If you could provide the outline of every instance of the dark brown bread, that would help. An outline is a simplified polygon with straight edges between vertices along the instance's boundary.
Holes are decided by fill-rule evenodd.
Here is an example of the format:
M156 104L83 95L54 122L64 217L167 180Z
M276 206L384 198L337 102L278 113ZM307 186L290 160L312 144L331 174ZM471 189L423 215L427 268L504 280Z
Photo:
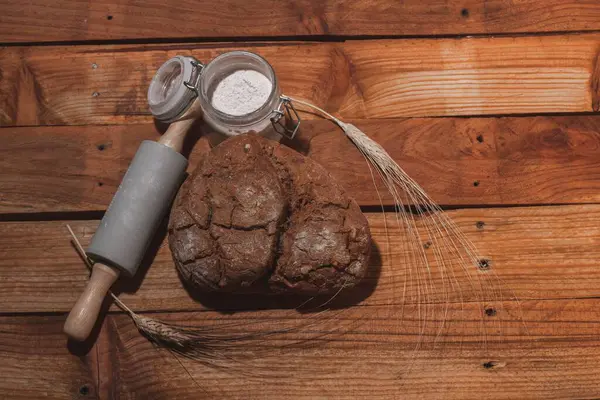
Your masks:
M369 259L371 239L367 221L358 206L318 163L280 144L255 135L242 135L227 140L212 150L182 186L174 203L169 222L169 243L175 263L183 280L191 286L204 291L244 292L269 290L307 294L330 294L342 288L356 285L365 275Z

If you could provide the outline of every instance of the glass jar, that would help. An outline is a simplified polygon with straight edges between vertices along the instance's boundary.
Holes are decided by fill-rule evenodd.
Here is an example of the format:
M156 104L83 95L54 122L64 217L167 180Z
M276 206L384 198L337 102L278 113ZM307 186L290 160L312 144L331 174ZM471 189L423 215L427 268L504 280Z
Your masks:
M216 134L210 135L211 142L215 144L227 137L247 133L252 131L274 140L280 140L282 136L293 138L300 126L300 118L288 98L282 95L274 70L266 60L258 55L247 51L233 51L222 54L214 59L209 64L204 65L192 57L177 56L169 60L159 68L150 85L148 92L148 101L153 115L158 119L165 122L173 122L180 118L190 107L194 101L198 101L203 113L203 118ZM216 88L223 80L237 71L245 70L257 71L271 83L271 90L265 101L259 108L242 115L232 115L216 108L213 104L213 96Z

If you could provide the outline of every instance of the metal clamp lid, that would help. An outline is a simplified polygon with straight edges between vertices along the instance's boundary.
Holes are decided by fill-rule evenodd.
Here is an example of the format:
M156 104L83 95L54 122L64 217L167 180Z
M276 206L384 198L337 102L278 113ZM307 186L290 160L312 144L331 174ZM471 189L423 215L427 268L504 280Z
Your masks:
M185 80L182 84L194 93L194 98L197 98L199 95L198 89L200 81L200 77L203 69L204 69L204 64L193 58L190 62L193 68L191 76L189 80Z
M148 101L150 110L156 119L165 122L172 122L178 119L186 112L193 102L198 96L198 87L202 70L204 66L199 61L192 57L176 56L164 63L158 70L153 78L148 90Z
M273 111L275 115L270 119L274 129L277 133L291 140L293 140L299 129L301 123L301 119L290 98L284 95L280 96L281 101L277 109ZM293 129L287 126L290 122L294 124ZM285 115L285 124L281 121Z

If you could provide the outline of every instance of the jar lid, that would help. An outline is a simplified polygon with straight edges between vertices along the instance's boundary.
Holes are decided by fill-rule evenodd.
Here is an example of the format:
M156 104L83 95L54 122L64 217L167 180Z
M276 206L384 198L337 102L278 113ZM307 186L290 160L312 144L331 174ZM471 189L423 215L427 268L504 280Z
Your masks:
M202 64L192 57L177 56L170 59L161 66L153 77L148 90L148 102L150 110L156 119L165 122L171 122L178 119L189 107L197 96L197 85L202 68Z

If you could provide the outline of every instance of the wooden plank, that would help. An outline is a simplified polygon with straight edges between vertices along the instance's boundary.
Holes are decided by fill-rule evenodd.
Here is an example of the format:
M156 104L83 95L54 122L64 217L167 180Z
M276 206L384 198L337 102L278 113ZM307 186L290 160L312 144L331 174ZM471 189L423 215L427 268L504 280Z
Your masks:
M457 270L457 283L453 286L441 276L439 268L433 266L430 279L417 280L417 273L406 264L404 257L405 234L392 219L388 220L387 231L381 214L367 214L375 244L369 277L360 288L339 298L341 304L360 303L368 305L408 302L444 302L446 288L449 301L474 301L484 298L492 302L516 296L523 301L527 299L600 297L600 275L596 263L600 256L600 205L570 206L478 209L455 210L448 213L478 248L500 280L487 273L473 275L483 280L483 296L477 286L471 287L465 274ZM66 312L71 308L87 281L86 269L71 245L64 221L46 222L5 222L0 224L0 309L6 312ZM193 300L183 288L175 270L168 247L163 240L164 230L152 245L150 253L135 279L121 283L121 298L132 308L138 310L194 310L210 308L216 305L232 309L270 306L273 298L256 296L250 305L248 298L204 296ZM84 244L88 243L97 225L98 221L69 221L71 225ZM280 304L297 305L302 301L295 300ZM428 251L429 255L437 249L434 242ZM422 289L428 281L427 294ZM431 239L423 235L423 242Z
M63 316L1 316L0 321L0 376L0 397L4 399L32 399L36 398L53 399L74 399L97 398L98 364L96 355L98 350L90 344L78 345L71 342L68 346L66 338L62 332Z
M542 204L555 203L600 203L600 163L595 150L600 144L600 116L564 117L386 119L353 121L386 149L409 174L420 183L433 199L442 205ZM68 127L37 127L7 128L1 131L3 139L0 161L0 213L52 212L105 210L141 141L159 138L154 125L131 125ZM380 204L370 173L363 158L335 125L325 120L305 121L295 146L319 162L346 187L350 194L363 206ZM190 158L191 172L209 146L203 138L195 146ZM378 187L384 204L391 204L391 199L384 188Z
M362 2L302 0L286 3L270 0L259 0L249 4L239 0L223 0L216 8L213 1L182 1L166 4L157 0L140 1L91 1L63 0L50 3L42 0L29 0L25 2L11 2L4 0L0 4L3 11L0 21L0 43L30 42L178 38L241 37L245 36L262 37L306 35L323 35L328 36L351 35L367 36L376 35L413 36L563 31L584 31L600 29L600 6L593 0L528 0L516 2L505 0L488 1L480 0L469 0L458 3L446 0L406 0L402 2L383 0Z
M480 399L482 393L491 398L509 399L546 398L594 398L600 395L595 377L600 373L600 343L598 339L600 314L600 299L526 301L519 306L510 304L506 311L485 319L498 329L487 334L487 346L483 346L477 304L467 304L463 310L450 309L452 329L433 346L439 321L432 320L423 333L418 314L410 310L401 318L390 313L383 307L353 308L331 320L324 319L304 329L308 316L275 310L227 315L213 312L195 313L158 313L151 316L167 322L211 328L216 332L228 334L252 333L286 327L294 329L287 333L244 341L242 347L227 348L226 354L239 362L225 362L226 368L216 368L213 364L190 361L156 348L140 335L129 319L121 314L107 316L94 348L73 348L61 332L65 316L1 316L0 345L0 398L49 398L152 399L242 398L246 399L305 398L421 398ZM83 387L87 388L88 395L79 394Z
M147 87L155 71L165 60L177 54L193 55L204 62L225 51L241 48L259 53L273 63L284 93L304 98L346 118L377 118L570 112L590 112L598 101L594 73L600 40L599 34L524 37L350 41L342 43L256 43L111 46L96 47L92 46L7 47L0 50L0 125L54 125L109 124L152 122L146 102Z
M99 342L100 354L109 354L102 359L113 361L106 367L120 377L115 391L122 395L143 398L173 397L182 398L243 398L247 399L314 398L376 398L381 399L416 398L481 399L481 394L494 399L565 398L594 398L600 396L600 390L594 378L600 371L599 350L598 299L527 302L522 305L523 324L517 319L502 321L503 336L488 336L486 348L479 333L476 308L471 309L461 318L451 320L455 329L449 337L442 337L434 348L431 344L436 331L430 328L422 337L414 312L402 319L388 315L384 310L362 309L363 314L355 314L331 321L328 327L311 328L311 333L301 334L294 332L272 338L259 338L224 352L235 358L220 363L219 369L199 362L182 359L157 350L140 335L126 316L111 316L104 327L111 342ZM193 314L156 314L152 316L174 323L199 326L223 326L218 332L231 332L227 325L235 321L244 325L235 329L231 334L261 332L299 322L276 318L270 313L238 316L215 315L211 313ZM291 344L296 341L314 339L333 328L340 326L340 330L313 343ZM288 344L286 349L267 350L279 344Z
M159 137L153 125L128 126L94 127L90 126L82 127L23 128L2 130L6 146L1 147L2 159L0 163L2 170L0 197L0 211L4 213L17 212L48 212L105 210L109 203L141 142L146 139L154 140ZM199 152L202 146L197 146Z

